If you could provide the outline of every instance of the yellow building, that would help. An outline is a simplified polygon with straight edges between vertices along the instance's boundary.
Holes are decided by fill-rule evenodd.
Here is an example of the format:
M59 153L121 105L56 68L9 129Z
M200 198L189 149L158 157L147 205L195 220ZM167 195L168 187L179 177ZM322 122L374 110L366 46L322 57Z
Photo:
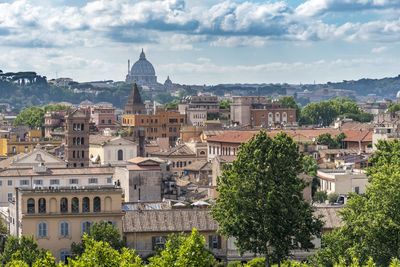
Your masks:
M21 136L20 135L11 133L10 136L6 137L0 138L0 156L5 157L23 153L28 153L34 150L34 149L39 142L42 146L49 145L53 147L59 146L61 143L61 141L44 141L42 137L42 130L30 130Z
M123 213L121 208L122 202L122 189L114 186L87 186L83 187L56 187L16 188L16 194L15 201L11 202L10 207L10 234L18 236L24 235L33 236L37 241L40 248L50 250L57 260L65 261L71 254L70 249L72 242L80 242L83 234L88 231L94 222L106 221L114 225L122 232L122 219Z

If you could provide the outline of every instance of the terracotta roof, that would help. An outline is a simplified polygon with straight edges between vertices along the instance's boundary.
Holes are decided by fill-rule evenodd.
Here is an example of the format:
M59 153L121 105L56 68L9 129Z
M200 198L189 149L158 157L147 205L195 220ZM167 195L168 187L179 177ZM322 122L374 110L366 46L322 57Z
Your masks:
M258 133L258 131L226 131L221 134L220 134L213 136L207 138L207 142L216 142L235 143L240 143L238 144L244 143L251 139L252 137Z
M360 142L358 141L365 142L372 142L372 134L373 132L369 130L344 130L343 132L346 136L346 139L345 137L344 141L349 142Z
M148 171L161 170L161 167L158 165L143 166L137 165L127 165L126 168L127 170L140 171Z
M188 147L187 145L183 144L184 145L179 145L170 149L171 150L165 151L151 152L150 154L153 156L196 156L195 152Z
M361 130L359 129L366 130L372 130L374 129L374 125L371 123L363 123L354 121L350 121L348 122L344 122L340 127L341 130Z
M54 176L61 175L85 175L114 174L114 167L89 167L87 168L55 168L49 169L44 173L39 173L35 172L32 168L28 169L7 169L0 172L0 177L9 177L42 176L46 176L50 175Z
M218 226L211 216L210 211L206 209L172 209L168 210L154 210L132 211L127 211L123 219L123 229L124 233L135 232L187 232L192 230L192 228L196 228L200 231L217 231Z

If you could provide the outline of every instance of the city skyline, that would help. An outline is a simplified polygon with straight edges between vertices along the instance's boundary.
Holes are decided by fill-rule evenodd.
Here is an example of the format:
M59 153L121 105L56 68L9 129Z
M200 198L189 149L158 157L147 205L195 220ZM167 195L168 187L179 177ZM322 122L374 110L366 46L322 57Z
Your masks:
M30 1L26 0L0 1L0 49L7 53L0 53L0 68L4 71L35 71L50 78L61 77L70 77L78 81L101 80L124 80L127 73L127 60L136 61L143 47L149 61L154 65L159 82L164 82L168 74L173 82L195 84L284 82L293 83L319 83L364 78L375 78L395 76L399 74L398 67L400 31L400 2L393 0L346 0L224 1L169 0L165 1L89 1Z

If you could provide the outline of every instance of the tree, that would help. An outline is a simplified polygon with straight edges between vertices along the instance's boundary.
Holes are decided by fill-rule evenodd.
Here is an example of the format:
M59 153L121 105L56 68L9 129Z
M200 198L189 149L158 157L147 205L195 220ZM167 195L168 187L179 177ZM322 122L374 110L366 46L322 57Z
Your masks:
M69 107L62 105L56 104L58 105L47 105L43 107L34 106L23 109L17 116L14 122L15 125L25 125L30 127L31 128L39 128L43 126L44 122L44 116L47 111L56 111L65 110L69 109Z
M139 256L136 255L134 251L130 249L123 248L120 253L118 250L112 248L109 243L102 241L97 241L85 234L83 237L84 251L83 253L74 259L71 259L67 266L74 267L138 267L142 266L142 262Z
M46 254L45 250L39 248L35 240L31 237L27 236L23 236L19 238L13 236L9 236L6 241L4 251L1 256L1 262L6 263L13 261L22 261L26 263L30 266L36 261L41 258Z
M89 232L88 236L96 241L100 241L107 242L112 248L117 250L121 250L124 245L119 231L115 226L105 221L100 221L102 222L97 222L92 225ZM83 242L76 244L74 241L71 246L71 251L73 255L79 255L83 253L85 245L83 244L84 240L81 241Z
M347 264L355 257L358 259L360 264L365 264L371 256L378 266L388 266L392 258L400 258L400 167L399 163L400 157L400 141L380 141L377 146L378 150L375 154L372 159L374 165L368 171L370 182L364 195L352 195L349 199L346 206L340 213L343 221L343 226L331 233L324 236L322 240L323 247L317 254L316 258L318 263L325 266L331 266L342 257Z
M302 191L306 186L304 181L297 176L303 171L303 160L293 139L284 133L280 133L273 139L267 136L266 132L262 131L241 147L236 160L224 170L218 181L218 188L219 196L212 210L213 216L218 223L222 234L236 238L236 244L241 252L250 251L256 254L266 255L266 265L269 267L271 260L279 263L287 257L292 249L307 249L313 247L312 240L314 236L319 236L322 225L321 221L313 216L313 209L303 198Z
M279 99L279 103L285 108L294 108L296 111L296 116L299 120L300 114L300 109L297 103L296 102L295 98L292 96L284 96Z
M169 237L166 243L165 249L159 252L159 254L149 259L150 262L149 267L167 267L171 266L182 267L208 267L212 266L215 261L213 256L210 251L205 248L205 241L204 236L200 235L197 229L194 228L189 236L181 235L174 235Z
M221 100L219 104L219 108L222 109L228 110L230 109L231 101L227 99L223 99L225 100Z
M343 146L342 144L344 139L346 138L345 134L343 133L338 134L336 137L331 137L333 136L329 133L325 133L318 136L316 142L320 145L326 145L330 149L342 148Z
M311 194L313 198L317 190L320 185L320 181L318 177L317 176L317 172L318 168L317 161L312 156L308 155L307 155L303 157L303 169L304 173L312 177L311 188Z

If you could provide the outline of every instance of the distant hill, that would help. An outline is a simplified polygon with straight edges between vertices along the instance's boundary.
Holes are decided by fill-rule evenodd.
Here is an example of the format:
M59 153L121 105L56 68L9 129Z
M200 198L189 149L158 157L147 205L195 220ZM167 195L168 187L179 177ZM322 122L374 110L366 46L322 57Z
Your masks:
M398 91L400 91L400 74L399 76L391 78L390 77L386 78L378 79L366 79L366 78L354 81L346 81L335 83L328 82L328 83L321 86L327 86L332 88L341 89L351 90L355 91L357 95L361 95L364 96L370 94L375 94L379 96L391 98L395 97Z

